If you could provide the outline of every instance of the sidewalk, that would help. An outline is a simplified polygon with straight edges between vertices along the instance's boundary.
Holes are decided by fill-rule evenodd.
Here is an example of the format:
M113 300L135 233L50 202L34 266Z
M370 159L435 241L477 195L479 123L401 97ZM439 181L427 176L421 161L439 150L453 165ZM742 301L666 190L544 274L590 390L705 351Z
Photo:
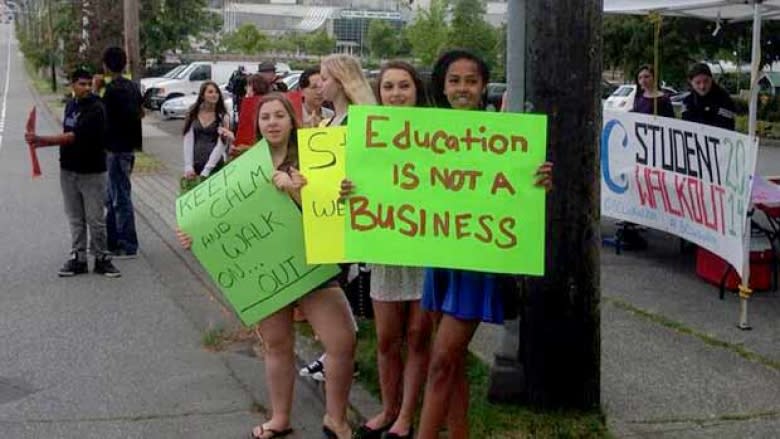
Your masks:
M603 248L602 255L602 402L611 432L615 437L724 438L775 438L780 427L780 293L758 293L751 302L750 319L756 330L749 332L738 331L735 326L738 316L738 300L731 294L723 301L718 300L716 289L695 277L691 254L680 255L676 239L662 233L650 232L651 248L646 252L615 255L613 249ZM174 230L174 201L179 188L175 170L155 175L137 175L134 179L140 214L158 230ZM147 124L145 149L149 154L166 156L167 163L178 163L180 156L178 140ZM471 348L490 365L500 341L501 327L482 324ZM376 400L356 385L351 399L354 412L372 413L378 408ZM189 267L210 289L215 298L221 298L190 253L178 251ZM317 352L305 341L296 347L302 359L310 359ZM161 234L175 248L173 232ZM605 219L604 234L611 233L611 223Z
M222 295L192 253L182 249L176 240L174 231L176 226L175 201L179 193L178 168L173 170L161 163L162 168L152 173L133 173L134 201L137 216L151 227L155 234L177 257L187 267L187 276L195 278L208 299L210 310L220 309L219 313L211 312L207 315L201 310L190 310L192 315L207 326L225 328L227 332L240 331L243 327L224 300ZM293 419L297 430L309 433L291 437L308 438L318 436L324 411L324 387L319 383L307 378L298 378L296 382L296 393L294 398ZM144 152L154 157L164 156L167 163L177 163L181 160L180 141L150 124L144 123ZM350 418L355 426L365 421L363 414L380 410L379 402L357 383L354 382L350 397ZM304 337L297 337L296 348L298 366L302 366L321 355L314 343ZM259 342L249 346L244 343L233 346L246 353L250 350L257 363L263 364ZM268 402L264 381L253 383L264 396L259 401ZM170 261L159 260L159 264L170 264Z
M750 302L749 315L753 331L738 331L738 298L730 293L720 302L716 288L696 278L692 254L680 254L678 240L661 232L649 231L650 250L640 252L626 252L617 256L612 248L602 247L601 264L602 405L612 434L620 438L650 437L657 438L780 438L780 294L776 292L757 292ZM497 348L501 328L493 325L482 325L471 347L484 359L490 361ZM605 218L602 233L611 234L614 226Z
M650 248L647 252L615 254L612 248L603 248L601 257L602 323L602 403L611 432L615 437L704 438L776 438L780 429L780 293L756 293L750 305L750 320L755 329L749 332L737 331L738 300L733 294L719 301L716 289L695 277L692 254L680 254L676 239L663 233L650 231ZM138 173L133 178L138 216L187 270L178 274L161 271L162 282L176 282L168 277L194 278L197 286L181 295L179 304L201 328L223 327L233 331L241 326L222 302L221 296L193 256L179 248L173 232L175 225L174 200L178 196L178 167L148 174ZM322 411L322 391L309 380L298 380L294 418L300 431L317 431ZM145 122L144 151L153 156L164 157L165 163L180 163L181 156L179 139ZM501 328L493 325L481 325L471 350L490 364L499 345ZM377 402L356 384L351 398L354 421L378 409ZM300 363L314 356L317 352L305 339L297 344ZM267 401L262 380L247 384L258 401ZM155 267L172 266L164 255L149 254L142 250ZM245 346L236 348L242 352L223 355L245 357L253 351ZM262 361L253 360L241 366L248 369L262 366ZM611 234L613 225L605 218L602 233ZM780 163L772 157L761 159L762 164Z

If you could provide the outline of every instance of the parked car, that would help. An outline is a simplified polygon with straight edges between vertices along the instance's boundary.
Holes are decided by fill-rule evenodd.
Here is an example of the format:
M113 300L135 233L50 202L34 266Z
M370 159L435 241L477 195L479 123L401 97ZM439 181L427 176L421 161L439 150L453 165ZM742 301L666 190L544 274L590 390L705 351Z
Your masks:
M299 82L302 71L295 70L290 72L282 78L282 82L284 82L287 87L288 91L298 90L300 86Z
M501 107L504 92L505 92L507 87L505 83L489 83L487 86L487 109L494 111L499 111Z
M637 87L635 84L627 84L619 86L604 102L603 110L623 112L629 112L633 107L634 100L636 95ZM681 94L678 91L670 87L662 86L661 90L671 99L674 106L675 99Z
M197 100L197 94L192 94L184 96L169 99L162 104L160 111L164 119L186 118L185 117ZM232 120L233 106L232 95L226 89L226 84L219 87L222 92L225 105Z
M171 69L164 74L160 76L156 77L148 77L140 79L140 90L142 95L151 87L161 82L171 79L176 79L178 76L187 66L186 64L182 64L175 67Z
M217 62L199 61L190 64L175 78L158 83L148 89L144 95L144 105L149 109L159 109L163 103L170 99L191 94L197 94L203 82L210 80L220 84L226 83L239 66L246 66L248 72L255 71L250 66L256 65L256 61L221 61ZM282 63L276 63L276 72L282 74L290 71L289 65Z

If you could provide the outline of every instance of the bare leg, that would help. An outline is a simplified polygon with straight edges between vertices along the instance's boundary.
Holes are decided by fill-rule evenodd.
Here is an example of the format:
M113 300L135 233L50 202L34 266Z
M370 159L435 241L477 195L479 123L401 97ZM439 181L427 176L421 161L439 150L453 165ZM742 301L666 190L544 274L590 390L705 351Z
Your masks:
M266 383L269 389L272 410L271 419L262 426L255 427L253 434L257 437L263 437L260 431L271 429L280 431L289 427L295 377L294 358L294 335L292 321L292 307L288 306L261 321L258 327L259 332L262 338L266 373Z
M401 353L403 342L403 331L406 314L405 309L405 302L391 301L381 301L373 300L373 305L375 316L375 322L378 341L377 361L383 411L366 422L366 426L373 430L379 429L394 421L399 412L401 400L401 385L403 366Z
M403 376L403 389L401 409L396 421L389 431L403 436L407 435L412 425L421 390L427 376L430 354L433 323L432 315L421 308L420 300L408 302L407 325L406 339L407 343L407 356Z
M338 434L340 439L345 439L351 437L351 430L346 419L347 402L352 381L356 338L354 324L346 297L340 287L320 289L305 296L299 302L308 320L324 345L326 357L325 361L326 413L323 423Z
M459 369L456 374L456 381L454 384L451 398L451 402L447 415L447 430L449 439L467 439L469 431L468 415L469 397L469 388L466 376L466 359L464 355L463 361L458 365Z
M460 320L448 315L444 315L437 329L431 356L431 363L426 386L418 439L437 439L441 427L445 422L450 405L463 404L467 413L468 401L453 401L454 397L463 398L462 392L458 392L454 389L463 379L459 375L465 372L465 362L468 345L480 321L468 321ZM449 438L462 437L453 435L461 433L449 431Z

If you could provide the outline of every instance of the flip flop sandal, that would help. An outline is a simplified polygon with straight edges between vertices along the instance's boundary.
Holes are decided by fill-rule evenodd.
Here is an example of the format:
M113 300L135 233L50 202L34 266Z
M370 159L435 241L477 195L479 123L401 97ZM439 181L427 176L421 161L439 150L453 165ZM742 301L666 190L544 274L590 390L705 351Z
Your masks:
M254 428L250 433L250 439L268 439L281 438L289 435L294 432L292 428L287 428L283 430L277 430L268 428L264 428L263 425L260 425L260 436L254 434ZM272 434L269 436L265 436L267 432Z

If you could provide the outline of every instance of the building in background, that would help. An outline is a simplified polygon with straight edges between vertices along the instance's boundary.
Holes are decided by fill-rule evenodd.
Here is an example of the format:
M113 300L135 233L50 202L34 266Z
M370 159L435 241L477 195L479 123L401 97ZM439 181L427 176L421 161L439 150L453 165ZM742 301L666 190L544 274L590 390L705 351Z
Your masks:
M430 0L416 0L410 5L409 0L224 0L219 11L223 14L225 32L231 32L246 23L252 23L268 35L272 36L292 32L308 33L324 30L337 41L337 52L359 55L366 53L368 27L371 20L384 20L399 29L412 20L418 8L427 9L430 5ZM507 4L505 0L487 2L486 20L495 26L499 26L506 21ZM220 3L214 3L214 9L218 8Z

